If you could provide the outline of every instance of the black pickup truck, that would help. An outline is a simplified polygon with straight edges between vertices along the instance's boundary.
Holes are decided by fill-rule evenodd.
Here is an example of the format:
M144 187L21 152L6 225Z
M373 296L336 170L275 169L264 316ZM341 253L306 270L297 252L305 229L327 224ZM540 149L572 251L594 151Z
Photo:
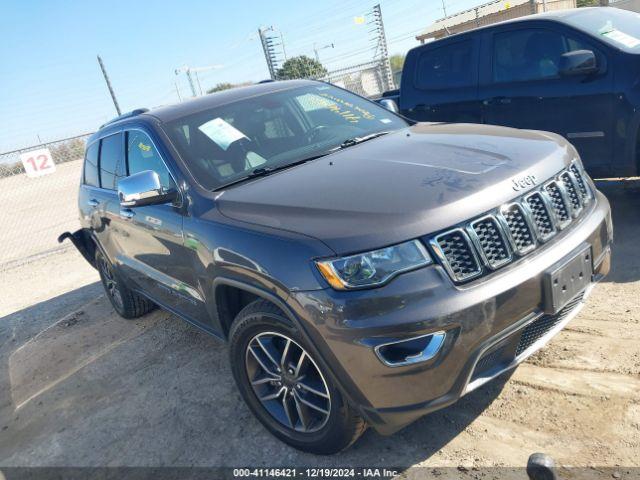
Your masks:
M529 16L450 36L412 49L406 57L400 90L389 91L378 101L392 109L397 108L404 116L417 121L482 123L527 129L551 131L562 135L576 147L588 172L596 177L640 175L638 148L640 124L640 22L637 14L609 7L566 10Z

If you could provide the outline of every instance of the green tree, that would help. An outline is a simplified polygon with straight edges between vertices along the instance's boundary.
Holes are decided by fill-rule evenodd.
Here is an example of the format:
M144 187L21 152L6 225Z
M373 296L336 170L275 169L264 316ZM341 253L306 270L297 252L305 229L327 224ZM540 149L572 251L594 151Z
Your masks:
M222 82L217 84L213 87L207 90L206 93L208 94L221 91L239 87L251 85L253 83L251 82L232 83L228 82Z
M212 93L229 89L235 88L237 85L227 82L223 82L217 84L213 87L207 90L206 93L208 94Z
M590 7L597 6L601 5L599 0L577 0L576 5L578 8L585 7Z
M401 54L395 54L389 57L392 72L396 72L402 70L405 59L405 56Z
M281 68L277 70L276 75L278 79L318 78L326 75L328 70L318 61L304 55L300 55L289 59L283 64Z

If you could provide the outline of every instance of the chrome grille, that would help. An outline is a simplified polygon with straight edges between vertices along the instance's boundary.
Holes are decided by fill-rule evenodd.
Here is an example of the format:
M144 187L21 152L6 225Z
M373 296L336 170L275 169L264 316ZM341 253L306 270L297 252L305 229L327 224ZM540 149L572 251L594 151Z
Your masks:
M526 201L531 210L533 219L537 229L540 240L545 241L555 234L556 230L552 215L551 216L550 208L540 192L534 192L526 197Z
M569 169L573 174L576 181L578 185L583 203L590 197L588 188L583 178L577 165L574 162Z
M562 230L571 220L571 216L567 200L565 198L566 195L561 185L554 180L548 183L544 188L549 196L553 210L555 214L558 225Z
M535 248L536 242L533 229L525 214L522 206L516 203L504 207L501 212L508 228L512 241L513 249L517 252L521 254L525 253Z
M576 186L573 178L573 174L568 171L564 171L559 177L563 183L569 199L574 215L575 216L579 213L582 208L582 199Z
M505 235L500 227L496 218L492 216L488 216L470 223L472 239L475 240L482 257L491 268L496 268L510 261L511 256Z
M542 186L508 204L504 205L484 216L471 220L465 224L444 232L429 240L430 245L444 267L455 282L461 282L473 279L512 262L517 256L524 256L565 228L578 216L593 197L584 173L575 161L570 167L562 171L553 179Z
M466 233L460 229L456 229L440 235L435 238L435 247L440 254L449 273L455 281L463 281L474 277L482 273L480 262Z

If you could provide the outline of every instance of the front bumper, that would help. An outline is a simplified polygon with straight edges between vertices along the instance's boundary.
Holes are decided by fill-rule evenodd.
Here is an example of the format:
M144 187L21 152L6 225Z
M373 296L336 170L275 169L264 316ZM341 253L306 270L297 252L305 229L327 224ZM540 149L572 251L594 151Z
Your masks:
M574 224L551 241L525 257L487 277L463 286L455 286L441 266L432 266L402 275L384 287L371 290L340 292L329 289L292 293L287 302L301 320L304 329L340 386L352 402L358 406L371 425L382 434L390 434L425 414L451 404L465 394L521 362L540 348L579 311L594 284L608 273L610 266L610 247L612 236L609 202L598 192L588 211ZM591 246L593 273L590 286L555 316L543 314L545 303L542 280L545 271L587 244ZM394 368L384 365L374 352L375 346L383 343L442 331L446 332L445 339L437 354L430 361ZM524 333L530 343L523 348L521 341Z

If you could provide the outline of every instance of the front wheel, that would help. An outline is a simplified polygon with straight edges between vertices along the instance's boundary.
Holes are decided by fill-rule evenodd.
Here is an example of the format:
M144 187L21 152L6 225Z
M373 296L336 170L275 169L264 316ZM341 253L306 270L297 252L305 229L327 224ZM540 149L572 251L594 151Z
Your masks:
M331 454L343 450L356 441L366 428L365 422L345 400L330 378L314 358L301 335L277 307L265 300L257 300L243 309L235 319L230 331L230 356L233 374L241 394L252 411L269 431L284 442L300 450L320 454Z

